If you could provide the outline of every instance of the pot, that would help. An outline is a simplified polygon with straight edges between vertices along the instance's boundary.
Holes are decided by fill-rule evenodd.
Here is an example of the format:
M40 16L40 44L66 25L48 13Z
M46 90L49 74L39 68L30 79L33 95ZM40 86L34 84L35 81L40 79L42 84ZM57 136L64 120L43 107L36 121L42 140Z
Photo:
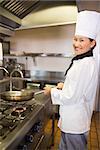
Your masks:
M8 91L1 93L1 97L3 100L10 101L14 101L18 102L23 101L27 101L33 98L34 94L35 93L31 90L24 90L20 91Z

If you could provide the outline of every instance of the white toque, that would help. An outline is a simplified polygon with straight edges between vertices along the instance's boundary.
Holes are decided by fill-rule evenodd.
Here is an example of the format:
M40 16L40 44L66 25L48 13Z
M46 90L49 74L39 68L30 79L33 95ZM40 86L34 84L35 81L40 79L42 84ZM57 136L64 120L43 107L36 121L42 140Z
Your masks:
M96 39L96 38L98 31L98 26L100 26L100 13L99 13L95 11L88 11L87 10L79 12L77 17L76 28L75 35L81 35L92 39Z

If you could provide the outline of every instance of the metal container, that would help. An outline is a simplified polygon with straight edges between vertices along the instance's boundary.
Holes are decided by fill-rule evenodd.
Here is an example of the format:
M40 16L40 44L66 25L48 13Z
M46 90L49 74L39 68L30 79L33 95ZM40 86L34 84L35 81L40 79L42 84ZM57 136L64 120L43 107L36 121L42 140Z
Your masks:
M3 100L10 101L14 101L18 102L23 101L27 101L33 98L34 94L35 93L31 90L24 90L20 91L8 91L1 93L1 97Z

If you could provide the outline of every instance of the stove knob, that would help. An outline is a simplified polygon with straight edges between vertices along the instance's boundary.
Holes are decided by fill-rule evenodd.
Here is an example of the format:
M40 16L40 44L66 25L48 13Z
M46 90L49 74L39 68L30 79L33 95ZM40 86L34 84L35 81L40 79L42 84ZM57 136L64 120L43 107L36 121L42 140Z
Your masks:
M39 132L40 132L42 125L42 124L43 123L39 122L35 124L33 128L33 132L36 132L34 133Z
M33 141L33 135L26 135L25 140L26 138L26 142L32 143Z
M18 150L28 150L28 149L27 145L23 144L25 145L20 145L18 146Z

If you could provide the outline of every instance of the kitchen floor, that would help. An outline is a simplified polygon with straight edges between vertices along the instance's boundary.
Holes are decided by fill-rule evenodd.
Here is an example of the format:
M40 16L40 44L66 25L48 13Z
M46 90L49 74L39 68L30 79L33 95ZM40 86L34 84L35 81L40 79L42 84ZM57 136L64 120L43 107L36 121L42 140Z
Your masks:
M90 132L88 140L88 150L100 150L100 112L94 112L92 120ZM60 139L60 131L58 127L57 126L57 119L55 122L55 137L54 146L51 147L50 150L58 150L58 147Z

